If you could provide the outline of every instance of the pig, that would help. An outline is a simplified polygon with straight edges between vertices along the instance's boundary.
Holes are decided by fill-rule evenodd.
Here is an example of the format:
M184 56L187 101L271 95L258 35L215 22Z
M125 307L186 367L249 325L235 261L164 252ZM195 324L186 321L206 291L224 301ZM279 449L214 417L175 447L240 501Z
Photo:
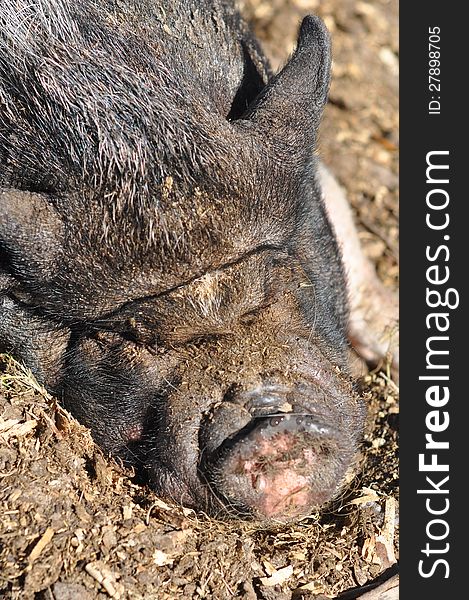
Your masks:
M213 515L284 522L300 518L327 504L341 492L357 461L366 411L351 372L351 342L367 360L379 360L387 351L382 329L396 318L395 304L362 254L344 194L316 153L318 129L329 89L331 56L329 35L321 19L307 15L300 26L296 51L275 76L257 41L232 3L224 0L153 1L149 0L7 0L0 5L0 346L24 362L36 376L91 433L103 450L135 468L143 480L161 496Z

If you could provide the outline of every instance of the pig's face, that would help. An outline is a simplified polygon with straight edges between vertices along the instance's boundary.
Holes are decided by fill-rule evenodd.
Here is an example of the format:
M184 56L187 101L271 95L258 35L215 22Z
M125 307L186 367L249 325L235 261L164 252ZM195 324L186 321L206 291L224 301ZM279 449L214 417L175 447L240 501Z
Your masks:
M188 12L183 3L170 3L164 15L153 2L129 3L129 21L109 3L39 0L31 27L0 11L0 114L0 345L20 356L78 419L88 425L100 446L138 468L161 495L216 513L233 510L263 518L291 519L329 501L341 487L356 455L364 413L350 385L347 363L345 280L337 246L323 207L314 158L316 134L328 90L330 59L328 35L317 18L303 20L297 50L285 68L265 86L266 64L257 45L225 2L201 3L200 11ZM179 38L171 33L184 30L190 33Z
M134 319L134 340L123 334L99 332L76 341L67 360L67 379L63 394L70 409L91 428L94 436L103 447L144 469L156 491L175 500L219 515L228 510L263 518L290 519L304 514L332 499L342 485L356 455L363 409L339 363L346 369L343 354L316 337L310 282L300 264L283 253L269 250L258 252L238 263L207 274L154 300L132 307L132 313L148 324L157 316L161 327L144 331ZM152 330L158 339L144 341Z

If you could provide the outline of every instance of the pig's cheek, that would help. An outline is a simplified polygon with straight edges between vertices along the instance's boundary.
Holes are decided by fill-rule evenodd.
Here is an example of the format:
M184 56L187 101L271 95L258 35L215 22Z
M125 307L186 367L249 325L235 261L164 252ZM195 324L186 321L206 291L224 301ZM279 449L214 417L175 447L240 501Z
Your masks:
M145 466L148 476L148 481L150 486L157 495L167 499L191 508L196 508L200 506L200 501L191 490L187 482L183 481L179 475L175 473L172 469L164 465L160 464L157 460L150 457Z
M125 428L122 433L123 440L128 444L141 442L144 430L143 424L139 422L136 423L132 424Z

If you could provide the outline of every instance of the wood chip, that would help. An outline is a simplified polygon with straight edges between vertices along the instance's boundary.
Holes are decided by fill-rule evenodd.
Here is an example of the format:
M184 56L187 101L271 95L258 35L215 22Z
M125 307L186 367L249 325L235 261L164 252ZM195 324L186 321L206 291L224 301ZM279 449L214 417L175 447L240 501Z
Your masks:
M0 424L0 430L1 436L5 441L10 437L23 437L29 433L34 430L37 425L37 420L33 419L27 421L22 423L15 419L9 419Z
M385 515L383 527L380 534L376 536L374 534L365 540L362 549L362 556L366 562L380 565L384 570L392 566L396 561L394 550L394 542L395 524L396 504L395 499L390 497L386 500L385 507Z
M323 585L316 581L312 581L299 587L298 590L305 591L311 591L316 593L314 594L323 594L326 592L326 588Z
M150 506L148 509L146 517L146 524L149 525L150 521L150 517L152 512L155 507L167 511L171 511L171 507L166 503L160 499L156 499Z
M288 580L292 576L293 572L293 565L288 566L283 568L275 571L270 577L266 577L259 579L264 586L269 587L281 584Z
M31 552L29 556L29 563L33 562L39 557L43 550L50 542L55 532L53 528L48 527L44 533L34 547Z
M275 573L277 569L275 567L271 562L266 559L262 560L265 571L269 576Z
M138 523L133 529L133 533L135 534L139 534L147 529L147 525L143 523Z
M85 566L85 571L99 583L110 597L119 600L123 597L123 587L116 582L116 575L98 561L89 563Z
M133 511L133 507L129 505L127 505L123 507L123 519L124 521L130 519L132 516Z
M11 419L3 420L5 419L0 419L0 433L7 431L19 423L20 423L20 419Z
M394 551L395 519L396 515L396 502L394 498L390 497L386 499L385 508L385 515L383 528L381 534L376 537L376 551L381 561L382 568L388 568L397 562Z
M372 563L376 561L376 542L375 537L376 536L372 535L364 541L361 554L364 560L369 563ZM377 563L380 564L380 561Z
M170 565L174 563L174 559L170 558L166 553L158 549L156 549L153 553L153 562L158 566Z
M378 502L379 498L378 494L372 489L364 487L361 491L363 493L360 497L354 499L349 503L352 504L361 505L370 502Z

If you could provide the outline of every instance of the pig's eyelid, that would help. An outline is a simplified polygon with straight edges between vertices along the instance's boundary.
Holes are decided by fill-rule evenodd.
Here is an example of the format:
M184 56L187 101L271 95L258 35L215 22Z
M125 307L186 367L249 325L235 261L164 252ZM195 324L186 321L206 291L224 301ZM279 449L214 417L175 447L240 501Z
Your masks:
M202 276L207 275L206 271L195 275L186 281L158 293L148 295L130 299L111 311L102 315L93 321L96 325L100 322L106 323L110 319L130 307L135 307L139 304L156 300L160 298L167 297L171 294L189 286ZM236 265L253 256L266 252L273 252L285 256L285 250L283 246L275 243L263 243L237 257L237 258L215 267L212 271L224 271Z

